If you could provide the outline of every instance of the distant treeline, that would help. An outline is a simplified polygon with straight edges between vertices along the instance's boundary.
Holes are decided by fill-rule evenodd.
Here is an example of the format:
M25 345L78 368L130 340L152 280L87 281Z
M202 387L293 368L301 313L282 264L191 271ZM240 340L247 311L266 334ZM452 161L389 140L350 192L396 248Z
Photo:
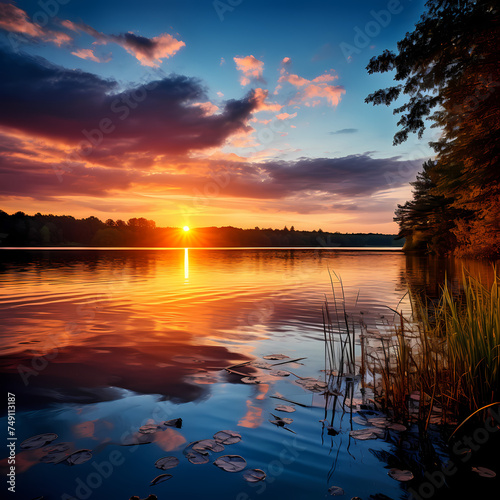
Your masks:
M403 241L394 239L396 235L380 234L346 234L325 232L320 229L312 231L299 231L293 227L280 229L263 228L243 229L232 227L216 227L196 228L186 233L180 228L157 228L154 221L143 218L133 218L127 221L109 219L104 222L93 216L83 219L77 219L71 216L43 215L39 213L32 216L20 212L10 215L0 210L0 247L21 246L87 246L110 247L239 247L248 246L261 247L284 246L341 247L364 247L368 246L381 247L402 247Z

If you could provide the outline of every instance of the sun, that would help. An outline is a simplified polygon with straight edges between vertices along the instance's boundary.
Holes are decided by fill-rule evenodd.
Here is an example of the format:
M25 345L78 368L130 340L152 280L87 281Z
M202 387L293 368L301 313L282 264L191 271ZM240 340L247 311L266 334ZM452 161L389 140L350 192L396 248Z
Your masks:
M187 232L191 229L187 226L184 226L183 229L186 233Z

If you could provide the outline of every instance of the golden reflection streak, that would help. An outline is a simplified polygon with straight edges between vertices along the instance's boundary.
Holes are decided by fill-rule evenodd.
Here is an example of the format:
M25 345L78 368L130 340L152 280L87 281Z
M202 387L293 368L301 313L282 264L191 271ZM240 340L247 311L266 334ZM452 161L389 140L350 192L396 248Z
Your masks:
M189 280L189 259L188 248L185 248L184 251L184 274L185 282L188 282Z

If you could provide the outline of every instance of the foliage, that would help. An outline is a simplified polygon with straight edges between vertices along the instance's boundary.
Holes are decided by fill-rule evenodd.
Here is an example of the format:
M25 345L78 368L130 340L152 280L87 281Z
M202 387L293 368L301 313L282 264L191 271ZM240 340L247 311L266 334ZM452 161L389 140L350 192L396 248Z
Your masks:
M154 221L143 218L133 218L127 221L107 219L105 223L94 217L79 219L69 216L41 215L30 216L20 212L10 215L0 210L0 246L95 246L110 247L133 246L166 247L219 247L264 246L334 247L357 246L361 247L372 246L402 246L394 239L394 235L380 234L352 234L330 233L319 231L280 230L270 229L243 229L231 227L212 227L196 229L182 235L178 228L157 228Z
M365 99L368 103L389 105L407 95L407 101L394 109L394 113L401 115L398 124L400 128L394 136L394 145L405 141L412 132L421 138L425 129L425 120L430 119L442 132L441 139L431 144L437 154L437 160L433 168L424 167L423 175L430 175L434 184L428 191L431 196L440 196L449 201L443 208L447 219L454 223L446 228L448 250L455 250L458 255L474 254L483 257L494 257L500 255L500 167L500 144L498 140L500 125L499 93L500 83L500 68L497 45L500 34L498 3L491 0L429 0L426 5L427 9L413 31L398 43L398 52L384 51L380 56L372 58L367 68L369 73L394 71L395 86L374 92ZM413 219L407 215L404 219L403 233L419 233L423 212ZM422 239L433 250L431 232ZM403 214L398 207L397 218L399 223ZM410 204L419 202L416 198Z

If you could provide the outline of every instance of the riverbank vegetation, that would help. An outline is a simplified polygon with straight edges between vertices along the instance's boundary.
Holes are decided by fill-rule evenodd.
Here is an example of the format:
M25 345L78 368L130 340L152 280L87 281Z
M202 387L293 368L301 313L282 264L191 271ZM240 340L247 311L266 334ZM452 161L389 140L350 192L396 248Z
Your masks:
M411 314L401 312L400 308L392 310L395 319L383 323L376 328L347 314L342 281L336 276L332 281L333 303L325 303L324 312L326 365L331 377L338 378L348 373L350 377L359 379L364 392L373 392L373 403L395 421L404 423L417 422L425 429L431 424L450 424L454 425L481 409L500 402L500 279L495 268L492 283L483 282L464 271L461 283L453 285L445 281L439 300L434 301L410 291Z
M109 247L243 247L247 246L258 247L370 247L401 247L403 242L394 240L396 235L368 233L346 234L327 232L321 229L310 231L297 230L293 227L280 229L265 228L243 229L232 227L211 227L192 229L187 233L178 228L158 228L154 221L143 218L133 218L127 221L109 219L104 222L95 217L80 219L69 216L43 215L39 213L32 216L20 212L10 215L0 210L0 246L86 246Z
M378 90L367 97L367 103L390 105L399 102L393 113L401 115L398 124L400 128L394 136L394 145L403 143L412 132L423 138L426 119L441 131L440 139L430 143L436 154L435 158L424 163L422 171L413 185L413 199L397 207L395 220L400 226L400 236L406 238L405 249L427 251L442 254L453 253L460 257L496 258L500 257L500 143L498 139L500 128L500 65L498 59L498 40L500 36L500 20L498 4L491 0L428 0L425 10L414 30L398 43L397 52L385 51L377 57L372 58L367 68L369 74L393 72L396 85ZM404 95L408 99L401 104Z

